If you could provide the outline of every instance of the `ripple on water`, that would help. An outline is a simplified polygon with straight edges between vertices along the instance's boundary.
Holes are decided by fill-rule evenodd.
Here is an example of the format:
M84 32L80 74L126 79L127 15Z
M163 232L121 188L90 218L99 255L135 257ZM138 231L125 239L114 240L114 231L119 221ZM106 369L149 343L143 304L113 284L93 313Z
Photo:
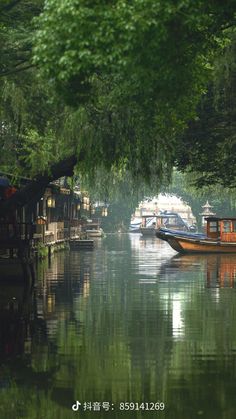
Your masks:
M223 255L189 255L179 256L166 243L154 238L146 239L131 235L112 235L99 242L92 251L62 252L54 255L49 266L40 263L35 298L19 315L19 308L8 316L4 310L4 332L1 336L2 348L15 349L17 358L13 372L8 358L2 356L3 373L10 384L8 389L4 389L4 404L11 406L12 395L21 398L27 411L33 411L35 407L35 392L40 403L37 407L38 417L46 417L45 406L52 417L70 417L70 403L78 398L82 401L122 401L163 400L168 408L160 415L164 419L186 419L200 417L207 419L233 419L231 413L236 411L235 390L236 362L236 304L234 284L236 268L234 258ZM140 417L134 413L128 416L115 412L115 418L129 417L133 419ZM95 413L85 412L86 418L93 419ZM112 419L113 412L107 412Z

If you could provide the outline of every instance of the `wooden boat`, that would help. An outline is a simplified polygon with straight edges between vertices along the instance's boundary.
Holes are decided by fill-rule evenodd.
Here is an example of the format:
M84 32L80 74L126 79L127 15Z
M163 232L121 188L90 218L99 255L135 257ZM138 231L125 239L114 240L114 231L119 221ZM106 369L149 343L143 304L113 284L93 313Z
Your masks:
M142 216L140 229L140 233L144 236L155 236L156 226L156 217L158 217L154 214L150 214L152 215L146 215Z
M129 232L132 233L140 233L141 219L140 217L133 217L131 220L131 222L129 228Z
M146 215L142 216L142 220L141 224L140 231L143 236L155 236L156 232L162 227L167 227L176 230L189 231L189 227L187 224L181 217L178 213L165 211L165 212L158 214Z
M104 233L102 229L100 228L95 229L95 228L93 229L87 229L86 232L88 236L88 237L92 237L94 238L99 237L103 237Z
M98 222L92 222L88 223L85 229L85 231L89 239L91 236L91 238L102 237L104 234L103 230L100 226L100 223Z
M207 217L206 235L188 232L175 232L161 228L156 233L157 237L168 242L171 247L178 252L183 253L236 253L236 218L228 217L221 218L215 217Z

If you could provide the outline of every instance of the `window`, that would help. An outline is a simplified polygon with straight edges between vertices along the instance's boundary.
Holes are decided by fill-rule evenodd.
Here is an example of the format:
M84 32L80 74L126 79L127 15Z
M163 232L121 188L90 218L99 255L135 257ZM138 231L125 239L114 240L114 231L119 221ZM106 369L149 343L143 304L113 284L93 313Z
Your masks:
M233 232L236 232L236 220L233 220L232 222Z
M225 233L229 233L231 230L231 222L229 221L223 221L223 232Z
M209 227L209 231L212 232L217 232L218 230L218 225L217 221L211 221Z

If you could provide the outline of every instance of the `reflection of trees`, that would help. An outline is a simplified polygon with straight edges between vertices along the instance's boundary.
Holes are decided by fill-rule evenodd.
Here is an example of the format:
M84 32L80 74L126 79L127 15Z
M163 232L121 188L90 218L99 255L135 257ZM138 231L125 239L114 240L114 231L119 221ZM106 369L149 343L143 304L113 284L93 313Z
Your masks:
M30 316L32 305L32 296L29 284L17 283L11 283L7 284L1 284L0 295L0 352L1 360L10 357L15 357L22 354L24 351L24 345L29 333Z
M74 298L84 290L85 298L89 293L89 266L85 259L76 269L73 265L75 261L74 254L57 254L49 269L44 262L38 267L39 281L37 285L37 295L28 293L25 300L25 290L22 291L22 301L11 304L8 308L8 314L1 312L1 346L8 350L3 363L4 372L0 387L6 386L7 390L4 394L4 398L1 397L0 418L5 417L8 411L8 417L16 418L16 411L25 418L52 417L67 417L68 411L74 399L74 390L70 381L70 373L66 382L66 389L61 382L60 377L67 377L67 370L74 372L74 365L64 362L64 357L60 352L60 327L69 328L69 324L78 325L74 315L73 304ZM63 406L65 410L63 415Z
M170 319L160 313L159 294L155 293L150 304L150 297L138 282L132 265L131 250L127 247L116 245L116 251L113 258L113 244L110 238L109 248L99 256L99 262L96 266L97 271L93 273L94 277L90 287L90 296L86 299L81 294L75 298L73 307L76 319L80 321L80 329L76 329L76 324L72 323L60 328L60 335L57 340L61 355L70 352L70 359L73 365L73 375L68 368L67 373L63 370L63 379L73 383L73 387L82 400L89 400L93 399L118 401L125 400L148 400L162 396L163 382L165 378L166 354L171 349L170 334ZM158 346L157 339L161 336Z
M45 322L37 318L36 302L34 294L28 285L20 284L16 283L15 285L8 284L6 287L1 286L1 294L4 298L1 299L0 312L0 351L1 363L0 394L1 398L0 413L0 418L28 417L26 413L35 399L35 391L41 390L46 393L51 386L52 378L55 373L55 368L42 369L35 366L34 362L30 362L30 356L34 351L38 344L42 344L42 341L46 339Z
M187 419L198 416L199 411L208 418L204 412L211 412L211 417L219 419L231 419L230 410L234 408L232 393L234 387L235 367L234 350L236 346L234 295L232 289L206 288L207 266L214 267L213 258L199 257L188 257L170 259L158 272L159 283L139 283L137 260L139 256L124 236L119 239L110 237L104 243L104 250L99 248L96 252L66 253L56 256L50 268L45 269L45 277L38 286L34 317L30 323L31 350L22 355L19 362L11 365L11 377L4 406L13 397L18 400L24 400L24 417L37 417L34 409L37 404L41 417L74 417L74 413L70 411L71 405L76 399L83 401L110 401L114 403L127 400L139 401L164 400L168 409L161 414L162 418ZM175 333L173 320L178 310L183 326L180 333ZM142 412L126 412L124 418L141 418ZM109 418L120 418L118 411L108 413ZM95 412L86 412L86 418L93 419ZM102 418L102 414L96 413L97 417ZM211 393L211 401L206 397Z
M171 410L178 409L177 417L192 417L195 410L196 418L199 411L204 415L206 411L211 411L211 417L218 418L232 418L235 407L234 397L232 397L232 390L235 386L234 382L236 372L235 355L236 339L235 324L236 318L234 294L231 289L219 290L221 286L232 287L232 280L235 276L236 261L234 255L188 255L173 258L162 270L162 274L178 265L177 280L184 277L191 285L187 286L191 292L191 298L184 298L182 308L184 315L185 332L184 339L177 340L173 348L170 366L172 372L168 375L167 390L167 402ZM212 396L208 399L209 392Z

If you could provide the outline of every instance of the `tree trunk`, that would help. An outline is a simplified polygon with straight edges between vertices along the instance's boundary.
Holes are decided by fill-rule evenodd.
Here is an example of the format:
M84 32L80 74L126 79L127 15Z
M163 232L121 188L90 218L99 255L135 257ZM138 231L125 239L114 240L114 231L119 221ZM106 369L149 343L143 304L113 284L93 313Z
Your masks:
M42 197L48 184L53 181L61 177L66 176L72 176L74 167L78 159L73 155L72 155L51 166L48 172L38 176L24 187L19 190L8 199L0 203L0 216L5 217L10 214L16 210L21 208L28 204L38 200ZM80 157L82 159L82 152Z

